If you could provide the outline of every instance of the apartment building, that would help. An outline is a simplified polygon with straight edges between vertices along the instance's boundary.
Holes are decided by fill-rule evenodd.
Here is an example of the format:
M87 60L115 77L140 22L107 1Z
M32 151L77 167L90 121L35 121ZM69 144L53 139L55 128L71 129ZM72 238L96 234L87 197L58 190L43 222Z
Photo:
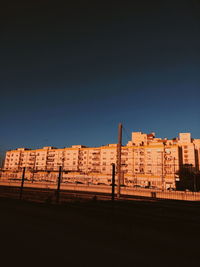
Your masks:
M190 165L197 171L199 171L200 161L200 139L192 139L190 133L180 133L178 137L171 140L167 139L156 138L155 133L146 134L141 132L133 132L131 140L124 146L122 146L121 165L123 182L128 185L140 184L141 185L154 185L159 187L163 186L166 188L175 186L175 180L178 179L177 173L184 164ZM24 148L19 148L15 150L7 151L4 166L4 171L18 171L25 167L30 172L34 170L37 172L34 177L39 177L44 176L44 171L48 172L49 177L56 179L56 172L61 165L64 171L63 177L67 179L71 177L77 180L81 179L86 181L110 183L112 170L111 163L117 164L117 144L107 144L109 145L98 147L88 147L81 145L77 145L67 148L58 149L54 147L44 147L40 149L33 150Z

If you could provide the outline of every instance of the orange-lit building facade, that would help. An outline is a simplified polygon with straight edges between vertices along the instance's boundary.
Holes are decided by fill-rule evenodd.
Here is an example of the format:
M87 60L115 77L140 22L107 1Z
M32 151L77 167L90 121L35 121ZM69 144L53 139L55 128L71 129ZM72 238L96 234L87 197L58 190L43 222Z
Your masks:
M154 133L146 134L139 132L133 132L131 142L130 140L126 146L122 146L122 182L130 186L135 184L143 186L148 185L152 185L161 188L175 187L175 181L178 177L177 173L184 164L190 164L195 171L199 171L200 161L200 139L192 139L190 133L180 133L178 137L171 140L167 139L156 138ZM32 150L23 148L19 148L15 150L7 151L5 160L4 169L5 173L17 172L26 166L27 174L30 173L30 177L34 176L35 179L39 179L44 176L44 171L48 171L48 179L56 179L56 172L62 165L63 173L63 179L69 180L71 179L86 182L110 184L111 180L111 163L117 163L117 144L109 144L109 145L98 147L87 147L80 145L76 145L69 148L58 149L53 147L44 147L41 149ZM32 170L36 170L35 174L32 174Z

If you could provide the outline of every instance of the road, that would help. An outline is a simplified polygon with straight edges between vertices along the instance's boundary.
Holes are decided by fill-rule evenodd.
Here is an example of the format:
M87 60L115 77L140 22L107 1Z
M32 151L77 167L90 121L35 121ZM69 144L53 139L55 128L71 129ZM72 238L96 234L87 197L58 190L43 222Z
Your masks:
M200 219L200 209L198 205L190 203L190 205L178 202L167 204L170 202L146 202L138 201L116 202L114 206L109 202L102 201L73 202L62 205L52 205L22 201L12 199L0 198L0 205L1 215L0 226L1 246L1 262L8 262L3 266L11 266L16 265L25 266L48 265L59 266L57 265L70 266L197 266L199 263L199 241L200 233L199 229Z

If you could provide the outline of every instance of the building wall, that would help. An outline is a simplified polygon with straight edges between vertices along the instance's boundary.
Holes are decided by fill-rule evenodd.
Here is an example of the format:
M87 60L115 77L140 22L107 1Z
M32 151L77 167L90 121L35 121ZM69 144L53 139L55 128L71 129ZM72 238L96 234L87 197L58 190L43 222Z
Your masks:
M200 164L200 139L192 139L190 133L180 133L178 138L172 140L156 138L154 133L148 134L144 134L140 132L132 133L132 139L127 145L122 147L121 167L124 178L125 184L140 184L147 185L149 182L153 185L160 186L162 182L167 186L174 186L175 182L176 174L183 164L191 164L198 172ZM8 151L6 153L4 168L6 170L19 170L25 167L29 170L58 170L61 165L66 172L65 176L68 177L67 171L74 172L74 175L81 177L93 178L96 182L101 176L101 180L110 181L112 169L112 163L117 163L117 144L109 144L109 145L98 147L87 147L80 145L73 146L69 148L57 149L53 147L44 147L41 149L32 150L24 148Z

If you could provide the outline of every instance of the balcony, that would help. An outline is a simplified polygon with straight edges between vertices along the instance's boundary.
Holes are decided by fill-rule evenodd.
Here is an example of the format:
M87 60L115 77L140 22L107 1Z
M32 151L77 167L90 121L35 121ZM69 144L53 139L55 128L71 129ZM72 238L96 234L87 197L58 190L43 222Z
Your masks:
M128 156L128 153L126 152L122 152L121 155L124 156Z
M47 158L50 157L54 157L56 155L54 154L49 154L48 153Z
M95 157L91 159L95 161L100 161L100 158L96 157Z
M47 163L46 166L49 167L53 166L55 165L51 163Z
M48 159L47 157L47 163L50 162L54 162L54 159Z

